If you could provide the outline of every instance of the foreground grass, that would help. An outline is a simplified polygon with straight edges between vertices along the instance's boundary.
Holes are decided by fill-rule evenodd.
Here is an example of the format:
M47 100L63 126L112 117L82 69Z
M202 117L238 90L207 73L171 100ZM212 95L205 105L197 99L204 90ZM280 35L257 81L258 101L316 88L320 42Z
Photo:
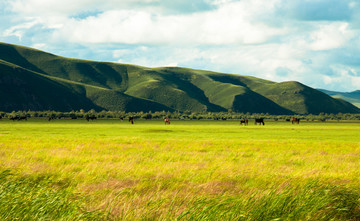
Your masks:
M18 122L0 121L0 167L4 171L8 169L15 174L1 181L0 194L0 202L4 202L16 192L21 192L12 205L24 205L14 207L23 209L24 213L14 211L10 217L12 207L7 207L1 218L26 216L45 217L50 213L40 209L39 205L47 205L51 202L60 202L48 208L58 208L60 216L55 216L50 219L67 219L71 213L73 219L134 219L153 219L212 220L225 219L258 220L283 219L296 220L327 220L331 219L350 220L359 220L359 197L360 125L356 123L303 123L299 125L277 122L269 122L264 126L251 125L244 127L235 122L196 121L176 122L166 126L160 121L137 121L134 126L124 122L103 120L94 122L72 121L62 121L50 122L32 120L28 122ZM14 183L27 192L33 192L30 197L20 191L6 192ZM37 188L59 200L46 199L38 192ZM35 200L39 204L25 203L28 199Z
M39 176L33 177L14 177L8 169L0 173L0 216L1 220L84 220L100 220L106 217L105 213L94 211L84 211L82 199L76 194L68 190L61 185L61 183L52 183L51 178Z

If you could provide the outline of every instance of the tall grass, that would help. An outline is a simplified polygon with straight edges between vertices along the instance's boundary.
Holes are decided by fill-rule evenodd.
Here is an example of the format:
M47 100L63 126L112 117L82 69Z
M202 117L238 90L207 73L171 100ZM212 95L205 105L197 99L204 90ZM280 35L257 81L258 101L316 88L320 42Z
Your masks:
M312 181L303 186L293 186L289 185L281 187L281 189L271 189L268 193L260 192L255 192L246 197L242 196L232 196L213 198L203 198L197 199L193 202L191 207L178 216L176 220L325 220L360 220L360 194L342 186L326 185L321 184L317 181Z
M359 220L360 139L358 135L360 125L356 123L303 123L299 125L293 125L280 122L267 122L265 126L254 125L240 126L239 122L189 121L172 121L171 125L165 125L160 121L136 121L134 125L124 122L109 120L102 120L91 122L69 120L49 122L31 119L26 122L0 121L0 171L11 170L14 175L4 172L1 181L0 201L4 219L27 217L37 217L41 219L99 219L122 220L215 220L223 219L260 220L280 219L285 220Z
M66 183L53 183L51 177L43 176L39 176L15 177L9 170L5 170L0 173L0 220L101 220L106 217L105 213L97 211L86 211L83 206L84 198L80 195L73 192L66 187Z

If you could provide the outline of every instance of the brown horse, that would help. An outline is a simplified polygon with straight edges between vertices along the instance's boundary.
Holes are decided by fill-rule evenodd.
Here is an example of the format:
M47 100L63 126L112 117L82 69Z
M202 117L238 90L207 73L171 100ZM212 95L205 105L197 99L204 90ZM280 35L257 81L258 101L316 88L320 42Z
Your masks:
M170 125L170 120L167 116L164 120L165 125L168 124Z
M297 118L294 117L292 118L291 119L292 124L294 124L294 122L297 124L299 124L300 120L301 119Z
M244 124L245 126L248 125L248 119L245 118L245 119L240 120L240 125Z

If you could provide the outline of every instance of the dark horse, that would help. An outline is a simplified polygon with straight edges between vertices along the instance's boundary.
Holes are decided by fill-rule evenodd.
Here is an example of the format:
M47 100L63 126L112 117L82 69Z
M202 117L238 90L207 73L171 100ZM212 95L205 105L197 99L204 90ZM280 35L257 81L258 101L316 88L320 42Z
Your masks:
M265 125L264 120L265 119L261 118L259 119L255 119L255 126L258 122L261 126L261 124L264 125Z
M132 124L134 124L134 117L129 117L129 122Z
M170 120L167 116L165 119L164 117L164 121L165 125L168 124L170 125Z
M15 120L19 120L21 118L18 116L10 116L9 119L15 121Z
M26 117L28 116L22 116L18 119L21 120L26 120L26 122L28 118Z
M294 124L294 122L297 124L299 124L300 120L301 119L297 118L294 117L292 118L291 119L292 124Z
M248 125L248 119L245 118L245 119L240 120L240 125L244 124L245 126Z
M86 119L87 121L92 120L98 119L97 118L97 117L93 115L94 116L88 116L87 114Z
M20 121L21 120L27 120L27 117L25 116L10 116L10 118L8 119L15 121L16 120Z
M49 116L48 119L48 121L55 120L57 118L54 116Z

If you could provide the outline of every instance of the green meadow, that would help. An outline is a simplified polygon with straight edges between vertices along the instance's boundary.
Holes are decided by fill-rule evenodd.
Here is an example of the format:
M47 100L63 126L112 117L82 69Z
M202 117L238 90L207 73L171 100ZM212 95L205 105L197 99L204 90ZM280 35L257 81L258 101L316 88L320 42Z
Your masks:
M50 122L39 119L15 122L3 119L0 124L0 220L202 220L360 220L360 122L302 122L298 125L293 125L289 122L273 122L265 121L265 126L255 125L251 119L248 126L241 126L238 121L171 121L171 125L164 125L163 121L151 120L136 121L133 126L126 121L112 120L100 120L89 122L82 120L58 120Z

